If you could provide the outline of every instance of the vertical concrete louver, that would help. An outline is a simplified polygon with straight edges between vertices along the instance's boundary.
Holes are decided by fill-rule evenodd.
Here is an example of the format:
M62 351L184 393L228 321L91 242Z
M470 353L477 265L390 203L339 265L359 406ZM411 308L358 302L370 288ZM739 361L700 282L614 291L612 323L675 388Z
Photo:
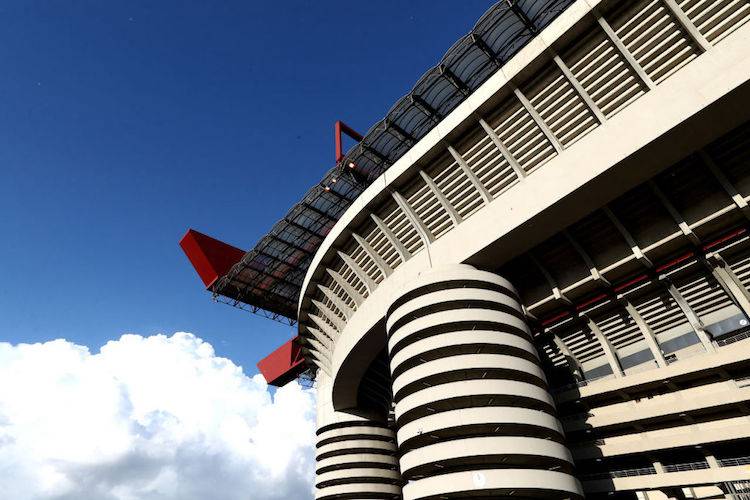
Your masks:
M553 498L582 498L581 486L573 475L573 462L542 370L513 287L504 278L463 265L457 265L427 272L401 291L388 311L387 325L401 471L406 484L402 491L406 500L502 496Z
M398 470L397 450L394 431L388 427L387 422L378 422L340 412L334 411L329 400L318 401L318 425L316 449L316 500L351 499L377 499L388 500L401 498L401 476ZM318 384L325 386L329 381L324 377L319 377ZM319 397L329 393L326 389L318 391Z

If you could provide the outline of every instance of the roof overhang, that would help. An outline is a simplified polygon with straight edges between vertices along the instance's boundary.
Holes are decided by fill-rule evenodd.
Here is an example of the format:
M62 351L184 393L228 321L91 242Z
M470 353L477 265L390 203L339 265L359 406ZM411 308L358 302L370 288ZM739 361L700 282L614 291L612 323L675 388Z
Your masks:
M274 319L280 316L295 322L297 318L297 305L306 272L318 247L346 210L374 180L378 178L442 120L569 6L575 0L541 0L532 2L497 2L479 20L470 33L458 40L441 59L440 63L425 73L410 92L394 105L383 120L374 125L356 146L350 149L296 205L238 262L213 285L213 293L232 298L234 305L247 304L253 312L268 311Z

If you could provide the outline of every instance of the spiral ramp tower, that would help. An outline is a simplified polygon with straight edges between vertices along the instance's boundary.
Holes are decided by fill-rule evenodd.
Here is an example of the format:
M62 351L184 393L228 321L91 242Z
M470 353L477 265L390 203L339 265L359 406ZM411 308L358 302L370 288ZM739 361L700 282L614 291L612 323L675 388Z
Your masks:
M491 273L476 270L468 266L455 266L427 271L395 297L387 316L387 329L396 415L401 472L405 481L404 499L424 499L462 497L581 498L581 486L573 475L573 459L564 441L562 426L556 417L555 407L515 290L508 281Z
M335 411L323 396L318 402L318 424L316 448L316 500L324 500L341 498L350 499L401 499L401 487L402 479L398 469L396 438L395 433L386 420L382 422ZM323 388L326 382L323 376L318 379L319 388Z

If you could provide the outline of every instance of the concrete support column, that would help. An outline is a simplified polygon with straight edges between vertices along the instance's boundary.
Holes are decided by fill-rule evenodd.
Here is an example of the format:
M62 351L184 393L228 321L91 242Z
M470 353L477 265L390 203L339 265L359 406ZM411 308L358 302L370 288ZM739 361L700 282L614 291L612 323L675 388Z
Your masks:
M702 451L710 468L720 468L718 461L715 457L712 452L703 448Z
M325 374L318 374L318 423L316 453L316 500L351 499L367 499L393 500L401 498L401 476L398 470L398 461L396 454L395 432L384 422L379 422L333 410L331 399L330 380Z
M554 404L514 288L504 278L463 265L456 265L426 272L397 293L386 317L401 471L406 484L403 489L404 499L497 498L504 497L579 498L583 496L581 485L573 475L573 461L564 441L563 429L557 417Z
M615 378L620 378L624 376L624 373L615 349L595 322L589 318L587 318L587 325L593 335L597 340L601 346L605 356Z
M661 461L655 460L653 462L653 466L657 474L661 474L666 473L666 470L665 470Z
M729 296L733 298L746 316L750 318L750 294L736 274L726 262L720 254L713 254L709 261L712 266L712 271L714 276L721 286L725 288Z
M714 352L715 348L713 344L710 336L706 331L702 321L689 304L674 284L670 283L666 283L666 287L668 292L683 312L688 321L701 342L706 352Z

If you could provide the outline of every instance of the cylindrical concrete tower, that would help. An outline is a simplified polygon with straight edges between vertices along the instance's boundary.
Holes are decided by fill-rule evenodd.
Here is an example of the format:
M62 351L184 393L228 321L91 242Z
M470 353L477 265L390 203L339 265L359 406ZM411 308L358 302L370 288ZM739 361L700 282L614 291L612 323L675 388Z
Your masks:
M463 265L457 265L427 272L403 289L389 309L387 319L388 345L390 354L401 472L405 481L404 496L405 500L501 496L553 498L582 497L581 486L572 474L573 464L556 411L514 288L504 278Z
M316 451L316 499L395 499L401 497L401 476L398 470L397 450L394 431L388 427L387 423L374 421L341 412L334 411L330 401L324 398L331 392L324 387L331 382L321 375L318 380L319 387L318 416L318 425Z

